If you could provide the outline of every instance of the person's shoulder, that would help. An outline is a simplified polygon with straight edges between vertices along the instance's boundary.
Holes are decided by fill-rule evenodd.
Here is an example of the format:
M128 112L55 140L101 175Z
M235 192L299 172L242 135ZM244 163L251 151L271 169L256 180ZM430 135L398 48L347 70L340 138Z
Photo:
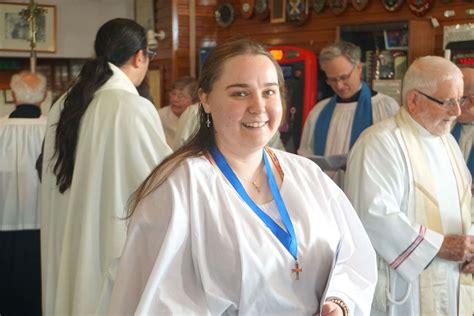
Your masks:
M158 109L158 113L161 115L159 116L167 114L169 112L170 108L170 106L168 105L166 106L161 107Z
M396 144L396 140L399 129L393 116L388 118L374 124L363 131L357 141L354 147L370 146L378 144L389 146L391 143Z
M318 101L310 111L308 115L308 119L306 120L311 120L315 118L329 102L331 99L331 97L330 97L322 100Z
M198 183L197 189L204 189L208 186L210 179L212 179L215 174L213 171L213 167L210 161L206 155L198 155L200 156L188 157L171 167L172 170L164 183L169 185L181 187L186 186L192 185ZM207 184L206 186L200 185L203 181Z
M395 105L398 107L399 107L399 103L392 97L379 92L377 92L377 94L372 97L373 103L385 105Z
M122 111L128 113L133 116L134 112L138 115L142 111L148 112L152 110L152 111L156 112L155 107L151 101L137 94L132 93L126 90L118 89L110 89L108 90L104 90L94 101L102 107L105 107L113 109L117 111Z

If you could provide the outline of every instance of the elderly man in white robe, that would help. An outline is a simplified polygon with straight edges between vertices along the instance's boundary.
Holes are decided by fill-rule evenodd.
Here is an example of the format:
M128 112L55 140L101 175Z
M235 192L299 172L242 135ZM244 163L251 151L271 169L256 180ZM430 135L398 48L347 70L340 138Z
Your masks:
M16 108L10 115L0 119L0 315L41 315L40 233L40 218L38 202L38 193L39 181L35 168L35 162L41 150L41 146L46 127L46 118L42 116L40 107L45 98L47 82L43 75L26 72L22 72L12 76L10 84Z
M449 315L472 316L474 309L474 292L472 274L474 270L474 237L467 234L470 226L471 177L458 146L450 133L451 125L460 114L460 107L464 105L462 73L453 63L440 57L428 56L416 60L409 68L404 78L403 95L404 104L396 116L373 126L363 133L350 153L347 167L345 191L359 215L378 255L378 282L371 315Z
M327 77L326 81L331 87L335 93L333 97L322 100L312 109L305 123L298 153L299 155L308 156L314 155L327 156L347 154L363 130L374 123L394 115L399 110L399 105L393 98L373 90L361 79L362 74L361 53L360 48L352 43L341 41L329 45L322 49L319 55L319 62ZM344 177L344 170L326 172L339 186L343 187Z

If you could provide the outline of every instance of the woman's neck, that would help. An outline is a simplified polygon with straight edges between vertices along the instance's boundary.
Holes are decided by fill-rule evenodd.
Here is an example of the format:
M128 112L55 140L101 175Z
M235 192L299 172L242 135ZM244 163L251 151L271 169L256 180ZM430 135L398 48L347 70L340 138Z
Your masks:
M263 149L257 150L250 152L244 153L233 150L225 146L221 146L217 145L218 149L219 149L234 172L239 178L248 179L254 179L256 175L260 170L263 165Z

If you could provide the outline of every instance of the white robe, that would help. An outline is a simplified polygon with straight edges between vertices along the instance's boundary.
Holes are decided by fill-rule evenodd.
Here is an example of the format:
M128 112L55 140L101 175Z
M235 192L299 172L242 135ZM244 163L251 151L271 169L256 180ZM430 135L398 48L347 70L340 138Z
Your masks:
M355 212L341 190L313 163L307 159L280 151L275 151L285 175L280 191L294 226L298 244L298 259L303 270L298 281L291 270L294 266L294 258L240 197L219 171L215 169L206 157L190 158L184 161L160 187L141 202L132 218L127 241L120 264L109 310L109 315L236 315L311 315L317 312L327 279L336 246L343 234L344 238L327 296L341 297L355 315L368 315L376 278L375 254ZM274 202L263 208L276 210ZM270 216L280 218L275 213Z
M473 147L474 137L474 126L471 122L471 124L464 124L462 125L460 137L458 142L462 153L466 163L468 159L471 151ZM474 197L471 201L471 218L474 218ZM472 225L471 228L470 233L474 235L474 225Z
M351 102L349 103L337 103L334 110L327 134L327 140L324 155L326 156L346 154L350 151L350 142L353 120L358 102ZM315 107L310 112L304 125L298 154L305 156L314 155L314 132L315 126L321 112L329 102L331 98L327 98L317 103ZM378 93L371 98L372 104L372 111L373 123L377 122L392 116L398 111L399 107L398 103L392 98L380 93ZM326 172L341 188L344 184L344 170Z
M198 130L199 126L199 103L197 103L189 106L183 113L179 118L175 135L174 142L174 151L180 147L185 144L188 139L192 136L194 132ZM286 150L280 138L280 133L277 131L268 143L268 146L277 149L282 150Z
M167 107L159 108L158 112L164 131L166 137L166 141L169 146L174 150L176 149L175 143L176 129L177 131L179 117L171 111L171 106L165 106Z
M125 220L127 201L131 194L161 160L171 152L164 140L164 135L159 118L153 104L138 95L137 90L127 76L118 68L109 63L114 75L95 93L94 98L82 118L78 138L73 177L71 186L64 194L60 195L52 169L56 160L53 156L56 131L55 127L62 109L64 96L52 107L48 120L43 162L43 181L41 185L42 209L41 228L43 315L89 315L101 312L101 302L106 302L111 288L115 261L119 258L126 238L126 224Z
M34 119L28 118L11 118L7 117L0 118L0 231L24 230L39 229L40 227L38 196L39 180L35 165L37 159L40 153L46 127L46 117L42 116Z
M433 260L447 267L446 275L439 275L448 279L448 287L443 289L450 311L449 315L457 315L457 298L459 274L459 263L445 260L435 257L441 246L444 236L428 228L424 237L418 245L419 226L415 221L416 216L413 177L406 147L394 118L390 118L364 131L350 153L345 180L345 192L357 211L379 257L379 275L372 315L420 315L420 304L419 275ZM423 141L427 146L431 175L435 180L436 192L430 192L438 201L440 210L441 220L445 234L462 234L461 214L458 195L456 182L449 158L440 137L434 136L415 122ZM389 304L389 311L384 311L384 304L388 304L385 295L385 286L389 285L390 291L396 300L401 300L407 292L410 282L411 290L405 303L400 305ZM406 257L395 271L387 265L402 257ZM454 154L460 165L464 164L461 152L457 150ZM448 135L448 141L456 143L452 136ZM389 269L389 279L385 269ZM469 173L466 167L463 172ZM410 247L412 252L406 252Z

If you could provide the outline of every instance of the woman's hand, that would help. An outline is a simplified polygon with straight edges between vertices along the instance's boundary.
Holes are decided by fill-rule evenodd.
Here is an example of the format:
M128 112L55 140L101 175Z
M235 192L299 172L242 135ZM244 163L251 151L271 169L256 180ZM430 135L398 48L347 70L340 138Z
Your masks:
M322 311L322 315L320 315L320 313L319 312L314 314L314 316L339 316L343 316L343 312L342 308L338 305L332 302L325 302L323 305Z

